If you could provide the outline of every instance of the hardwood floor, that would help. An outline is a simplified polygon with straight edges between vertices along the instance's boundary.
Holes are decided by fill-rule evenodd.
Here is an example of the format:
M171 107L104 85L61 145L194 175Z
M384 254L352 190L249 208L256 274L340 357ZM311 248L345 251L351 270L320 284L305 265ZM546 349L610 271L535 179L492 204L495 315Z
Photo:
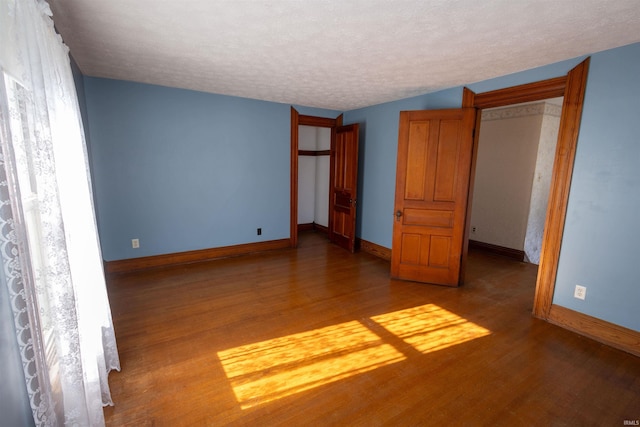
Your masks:
M298 250L287 249L209 262L110 276L108 286L123 371L109 374L114 407L104 408L108 426L327 425L473 425L484 426L507 425L613 425L640 419L640 359L532 317L536 267L486 253L470 252L466 286L454 289L389 279L389 263L365 253L351 254L329 243L318 233L300 233Z

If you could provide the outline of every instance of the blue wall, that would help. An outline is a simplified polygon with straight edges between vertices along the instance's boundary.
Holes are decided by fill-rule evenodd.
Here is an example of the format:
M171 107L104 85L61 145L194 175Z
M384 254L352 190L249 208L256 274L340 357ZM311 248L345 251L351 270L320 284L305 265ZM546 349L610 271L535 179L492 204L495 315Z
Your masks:
M106 261L279 239L289 238L290 105L280 104L128 82L85 77L84 86L90 125L89 129L94 183L103 256ZM306 109L305 113L337 115L326 110ZM131 238L140 238L140 249L131 249ZM262 227L262 235L258 237L255 230Z
M640 235L640 43L599 53L592 56L571 188L554 298L554 303L636 330L640 332L640 277L638 247ZM576 284L587 286L586 301L576 300L572 295Z

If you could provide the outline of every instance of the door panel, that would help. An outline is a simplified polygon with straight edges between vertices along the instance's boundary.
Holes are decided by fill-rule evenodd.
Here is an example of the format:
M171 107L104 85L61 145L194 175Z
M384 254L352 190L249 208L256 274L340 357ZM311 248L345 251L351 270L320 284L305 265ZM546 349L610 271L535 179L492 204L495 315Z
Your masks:
M332 140L331 173L330 182L331 188L329 230L329 237L331 241L352 252L355 248L355 234L358 160L358 124L344 126L340 126L336 128L335 136Z
M394 221L391 272L393 277L410 280L458 287L460 280L460 272L466 216L473 143L473 130L475 122L475 108L466 109L401 112L399 133L395 207L396 216Z

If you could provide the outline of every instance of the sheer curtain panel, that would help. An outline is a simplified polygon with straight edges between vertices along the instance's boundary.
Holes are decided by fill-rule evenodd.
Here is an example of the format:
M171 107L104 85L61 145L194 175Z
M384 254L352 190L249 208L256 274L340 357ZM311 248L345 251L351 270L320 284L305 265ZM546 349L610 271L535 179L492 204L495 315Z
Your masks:
M93 205L85 141L67 48L55 31L48 4L42 0L0 0L0 66L2 70L0 85L0 252L5 284L9 291L28 395L36 425L49 426L104 426L103 405L112 405L108 382L109 371L120 367L103 271Z

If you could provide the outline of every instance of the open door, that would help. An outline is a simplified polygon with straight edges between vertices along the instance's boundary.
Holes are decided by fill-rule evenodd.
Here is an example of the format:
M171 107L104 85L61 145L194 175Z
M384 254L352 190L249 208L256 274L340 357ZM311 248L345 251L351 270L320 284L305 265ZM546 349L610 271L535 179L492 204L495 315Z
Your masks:
M460 285L464 237L471 168L476 111L473 107L462 109L400 112L400 117L395 202L395 216L392 245L391 275L395 278L451 286Z
M335 135L332 139L330 167L329 237L330 241L352 252L355 248L355 237L358 159L358 148L359 128L357 124L338 126L335 130Z

